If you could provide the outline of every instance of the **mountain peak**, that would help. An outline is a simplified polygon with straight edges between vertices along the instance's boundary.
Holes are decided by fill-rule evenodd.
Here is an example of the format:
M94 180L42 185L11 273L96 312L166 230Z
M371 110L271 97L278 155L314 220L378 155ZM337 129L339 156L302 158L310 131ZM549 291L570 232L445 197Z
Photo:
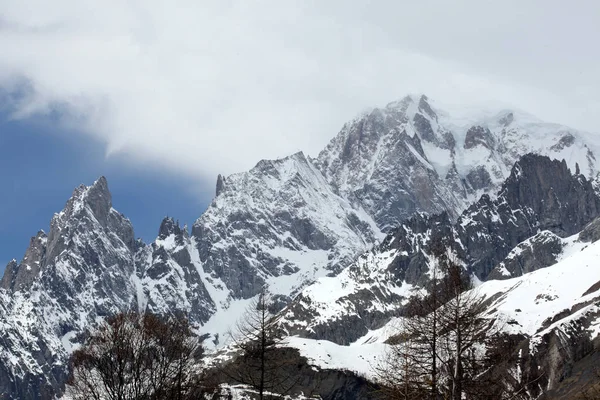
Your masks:
M419 110L423 113L427 115L432 119L437 120L437 116L433 109L431 107L429 103L429 100L427 96L423 94L420 98L418 106Z
M89 190L93 190L101 192L108 192L108 184L107 180L104 176L100 176L89 188L91 189Z
M600 198L596 195L591 181L587 180L584 176L572 174L565 160L553 160L548 157L530 153L523 156L514 166L509 177L502 186L500 194L510 204L515 208L519 207L528 208L539 216L539 224L547 229L560 236L566 236L576 233L588 222L600 214Z
M399 110L403 112L407 110L411 105L417 105L421 100L424 96L426 102L428 100L427 96L420 94L408 94L399 100L393 101L387 104L385 107L386 110Z
M18 263L16 259L12 259L6 265L2 279L0 281L0 287L7 290L11 290L14 285L14 280L16 275L18 271Z
M82 184L75 189L70 199L68 200L64 210L57 214L58 219L62 221L76 216L89 209L101 224L105 224L112 206L112 199L107 182L106 177L102 176L90 186L86 186Z
M108 188L108 184L106 178L102 176L90 186L87 192L86 201L90 207L95 216L101 220L105 220L112 206L112 199L111 194Z
M223 190L225 187L225 178L220 174L218 174L217 179L216 186L215 197L219 195Z
M159 230L159 234L158 238L163 240L172 235L181 236L183 232L179 224L179 221L171 217L167 216L162 221Z

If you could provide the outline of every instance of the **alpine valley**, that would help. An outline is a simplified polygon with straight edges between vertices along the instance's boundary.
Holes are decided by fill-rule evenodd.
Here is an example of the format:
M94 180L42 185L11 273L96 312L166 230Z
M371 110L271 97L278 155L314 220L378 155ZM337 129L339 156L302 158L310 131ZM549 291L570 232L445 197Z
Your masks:
M320 396L325 399L370 399L367 386L410 297L427 289L437 262L432 246L442 242L478 286L474 289L486 298L486 316L514 339L509 351L517 356L502 367L524 386L530 399L567 399L593 377L600 331L600 224L599 136L544 122L517 110L448 110L423 96L409 96L350 120L314 159L300 152L278 160L262 160L249 171L217 178L215 198L189 229L170 217L160 223L156 240L149 244L136 239L130 220L113 208L107 180L101 177L90 186L78 186L62 211L52 217L49 231L36 233L22 259L10 261L0 282L0 399L51 399L61 397L68 374L68 356L83 341L87 330L109 315L133 309L163 315L184 313L212 352L227 346L227 331L265 286L272 295L271 311L280 314L288 345L296 349L308 365L321 370Z

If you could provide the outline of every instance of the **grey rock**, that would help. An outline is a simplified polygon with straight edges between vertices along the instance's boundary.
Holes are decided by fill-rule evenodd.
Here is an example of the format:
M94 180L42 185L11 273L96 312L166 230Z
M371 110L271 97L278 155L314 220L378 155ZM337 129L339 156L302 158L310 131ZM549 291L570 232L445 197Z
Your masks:
M503 125L505 127L509 126L514 120L514 114L511 112L509 112L507 113L499 119L499 123Z
M53 217L49 234L41 232L32 239L22 261L9 263L1 282L0 297L0 319L5 322L5 328L0 334L0 391L6 399L28 398L35 399L50 399L62 393L67 375L67 359L71 347L80 343L86 332L100 318L133 309L147 309L160 315L168 315L175 312L184 313L193 324L204 323L214 312L214 305L190 253L194 248L189 235L173 219L165 219L162 223L157 241L150 246L134 239L134 232L129 220L112 208L110 193L105 179L101 178L89 187L81 186L76 189L63 210Z
M600 239L600 219L596 218L591 222L583 229L579 235L579 240L584 242L588 242L592 243Z
M556 263L558 257L562 252L564 245L562 239L549 231L543 231L519 244L508 254L506 258L493 269L487 277L488 280L493 279L507 279L525 274L543 268L550 266Z
M161 223L157 240L149 246L142 249L136 256L138 273L140 274L140 280L150 282L142 288L146 300L146 309L151 312L160 315L176 312L184 314L192 323L203 324L214 314L216 307L201 276L200 267L193 262L193 253L197 251L185 228L181 228L178 222L166 216Z
M465 149L471 149L477 146L482 146L492 150L495 146L495 140L492 134L489 129L479 126L473 126L467 131L464 146Z
M246 299L259 294L265 284L265 277L276 277L304 273L307 280L317 271L325 270L334 274L350 263L361 249L366 250L376 242L377 231L372 221L361 208L356 209L332 190L319 171L302 152L279 160L263 160L248 172L234 175L223 179L223 188L204 214L192 226L192 237L197 245L199 257L206 272L212 278L224 282L232 297ZM286 255L292 252L318 253L327 255L327 259L308 265L301 264ZM297 293L273 293L292 296Z
M571 146L575 143L576 138L570 133L565 133L557 142L557 143L552 146L551 149L556 151L560 151Z
M15 259L9 261L5 268L4 274L0 282L0 287L7 290L11 290L14 285L14 281L17 274L19 265Z
M224 177L220 174L218 174L216 185L216 188L215 197L219 196L220 194L224 189L225 182Z
M376 329L392 317L401 315L407 297L395 294L400 286L408 284L425 289L430 281L434 246L441 245L453 253L457 261L464 263L468 272L476 274L481 280L502 277L514 277L553 264L562 250L562 238L575 234L600 215L600 200L590 181L581 175L573 176L564 162L529 154L516 163L495 199L486 194L467 209L453 222L447 212L436 215L416 214L389 233L382 243L364 255L335 278L369 290L358 290L335 300L341 311L324 321L321 312L329 314L328 305L315 303L309 292L300 295L287 309L285 327L295 334L347 344L361 337L370 329ZM317 286L308 290L320 290Z
M14 260L7 266L5 273L0 284L1 287L10 291L22 290L26 291L29 290L38 274L43 262L46 250L47 235L42 231L39 231L38 234L30 239L30 243L22 260L18 265Z
M421 111L432 119L437 121L437 115L434 110L430 106L428 97L426 95L422 95L419 100L418 108Z
M453 155L455 144L454 135L448 130L438 127L436 114L425 95L418 100L409 97L389 104L383 109L378 109L344 126L341 131L317 157L315 164L338 193L350 199L352 203L362 207L372 216L383 231L389 231L415 212L439 213L447 209L455 218L463 207L465 188L460 176L446 173L441 178L428 159L421 143L447 150Z
M431 142L435 142L436 140L435 134L428 119L421 114L415 114L413 121L415 128L420 135L421 139Z
M475 190L479 190L484 189L488 187L492 184L492 180L490 175L487 169L481 166L471 170L467 175L466 179L470 187Z

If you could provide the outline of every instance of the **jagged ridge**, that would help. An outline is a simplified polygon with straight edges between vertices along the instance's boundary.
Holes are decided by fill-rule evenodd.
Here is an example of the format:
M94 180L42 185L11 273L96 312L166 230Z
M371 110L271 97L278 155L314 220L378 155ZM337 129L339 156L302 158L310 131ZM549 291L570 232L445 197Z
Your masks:
M398 316L413 291L426 286L436 265L431 247L441 242L472 275L485 281L493 270L496 278L512 259L511 251L522 242L538 235L552 235L558 237L559 254L565 243L559 239L578 233L600 214L600 199L591 182L581 175L572 175L565 162L553 160L543 156L528 154L516 163L495 199L485 195L461 214L454 224L446 213L430 216L421 214L413 217L394 230L374 249L360 256L358 260L336 277L323 278L303 291L286 312L287 326L290 332L314 338L331 340L341 344L351 343L371 329L379 328L393 316ZM556 261L556 257L548 257L546 266L539 259L537 265L529 266L530 270L547 266ZM512 268L511 277L527 271ZM547 243L538 237L534 242Z

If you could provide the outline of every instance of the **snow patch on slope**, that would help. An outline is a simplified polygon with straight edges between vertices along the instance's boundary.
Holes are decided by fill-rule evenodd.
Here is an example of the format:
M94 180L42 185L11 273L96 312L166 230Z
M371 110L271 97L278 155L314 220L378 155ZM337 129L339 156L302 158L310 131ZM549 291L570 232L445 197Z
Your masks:
M542 335L538 332L543 322L564 310L569 309L578 304L585 303L600 296L598 289L584 296L585 292L596 283L600 281L600 269L596 263L600 256L600 242L596 242L585 247L581 250L565 257L555 265L510 280L484 282L476 289L478 293L487 298L499 296L490 306L490 310L495 310L493 315L504 320L510 319L516 322L506 325L505 329L512 333L521 333L529 336Z

